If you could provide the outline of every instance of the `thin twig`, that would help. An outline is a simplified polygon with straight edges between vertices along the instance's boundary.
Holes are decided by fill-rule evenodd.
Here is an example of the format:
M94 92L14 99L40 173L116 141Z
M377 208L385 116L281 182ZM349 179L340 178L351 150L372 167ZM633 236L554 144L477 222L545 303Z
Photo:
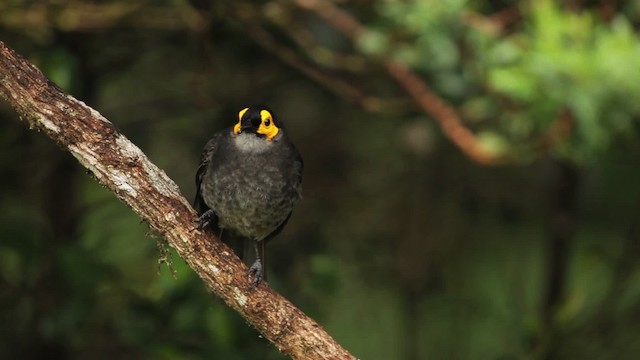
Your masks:
M256 23L253 9L244 4L237 12L238 18L243 24L243 28L251 37L255 41L261 46L273 54L286 64L296 69L315 81L336 93L343 98L355 103L369 111L376 112L396 112L405 107L407 102L400 99L396 100L388 100L365 94L354 85L327 71L322 71L316 67L305 62L299 54L287 47L279 44L270 33Z

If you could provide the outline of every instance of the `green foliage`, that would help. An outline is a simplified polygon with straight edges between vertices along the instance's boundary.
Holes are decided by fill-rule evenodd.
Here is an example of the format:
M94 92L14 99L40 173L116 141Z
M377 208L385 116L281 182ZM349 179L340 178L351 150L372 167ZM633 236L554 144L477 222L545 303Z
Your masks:
M595 21L590 13L576 14L561 10L553 1L542 1L534 3L530 25L524 34L518 34L498 42L493 58L497 60L496 67L489 70L489 84L496 90L532 108L548 103L556 105L565 104L573 111L578 122L577 133L579 139L567 151L581 160L588 154L605 150L615 138L633 129L633 117L638 115L639 108L636 99L640 94L640 68L634 65L640 60L640 43L627 19L621 15L617 17L608 25Z
M459 99L467 98L471 89L484 81L489 89L519 104L519 108L500 113L500 124L489 130L493 138L501 137L500 142L508 146L500 151L518 154L517 139L528 140L542 137L563 105L571 110L577 121L576 130L571 140L555 150L576 161L584 161L592 154L605 151L615 139L628 137L634 128L640 108L635 100L640 94L640 68L636 65L640 60L640 42L628 18L623 14L617 14L609 24L598 21L592 12L586 11L577 13L562 9L552 0L533 2L525 15L521 31L498 37L493 34L461 26L461 19L468 18L469 9L487 5L456 0L438 2L434 1L384 2L379 8L384 20L374 30L365 34L359 41L363 53L379 55L385 53L433 76L433 84L444 94ZM462 51L469 52L476 57L463 59ZM525 152L518 155L530 158Z

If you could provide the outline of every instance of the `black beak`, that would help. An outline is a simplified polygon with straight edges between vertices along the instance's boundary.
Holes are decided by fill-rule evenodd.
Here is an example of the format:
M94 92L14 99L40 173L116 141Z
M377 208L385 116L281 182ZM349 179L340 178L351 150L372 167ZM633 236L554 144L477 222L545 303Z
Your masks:
M262 121L258 118L247 118L249 119L244 119L241 124L241 132L249 131L250 132L255 132L256 130L259 126L261 122Z

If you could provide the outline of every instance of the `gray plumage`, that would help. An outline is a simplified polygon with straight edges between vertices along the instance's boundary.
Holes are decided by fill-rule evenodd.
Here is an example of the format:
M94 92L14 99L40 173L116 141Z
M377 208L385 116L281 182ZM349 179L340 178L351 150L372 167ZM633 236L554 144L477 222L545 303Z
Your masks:
M264 274L260 251L265 242L277 234L285 225L292 211L294 205L301 197L301 186L303 163L299 153L287 137L282 125L274 119L272 125L277 127L279 131L271 139L260 133L261 112L265 107L254 106L241 113L239 123L236 127L224 130L216 134L205 146L196 178L197 189L195 206L201 216L199 220L199 227L211 225L218 229L228 230L241 237L254 243L261 242L254 247L256 253L247 252L246 245L243 257L251 268L251 272L256 275L255 284L259 282Z

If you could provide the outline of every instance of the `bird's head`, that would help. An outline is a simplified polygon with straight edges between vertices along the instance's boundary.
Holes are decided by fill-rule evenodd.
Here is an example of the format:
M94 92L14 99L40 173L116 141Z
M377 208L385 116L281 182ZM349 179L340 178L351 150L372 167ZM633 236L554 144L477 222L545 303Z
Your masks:
M269 142L281 131L281 125L272 114L272 112L263 106L253 105L240 111L238 115L238 121L233 129L234 134L249 133L255 134L256 136L266 138Z

